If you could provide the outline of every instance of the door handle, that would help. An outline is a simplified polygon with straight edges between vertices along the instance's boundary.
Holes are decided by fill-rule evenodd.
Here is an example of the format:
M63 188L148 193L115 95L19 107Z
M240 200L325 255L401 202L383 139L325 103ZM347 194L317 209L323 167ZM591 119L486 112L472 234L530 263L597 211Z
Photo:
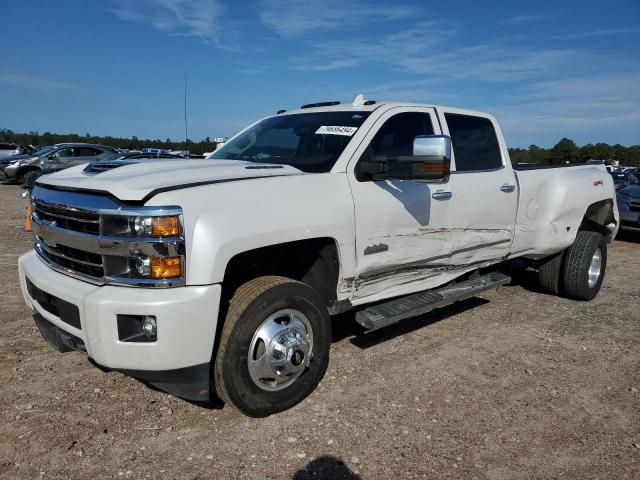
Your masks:
M438 190L432 194L432 198L436 200L447 200L451 199L453 195L451 191L446 191Z
M515 189L516 187L514 186L516 185L504 183L500 188L501 191L507 193L513 192Z

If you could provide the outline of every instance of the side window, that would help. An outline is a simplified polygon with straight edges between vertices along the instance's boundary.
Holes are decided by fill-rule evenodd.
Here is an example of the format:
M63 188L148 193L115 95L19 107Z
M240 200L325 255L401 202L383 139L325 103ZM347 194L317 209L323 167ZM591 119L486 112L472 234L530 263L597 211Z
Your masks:
M491 121L485 118L458 114L444 113L448 125L455 157L456 171L490 170L502 167L502 159L498 141L495 130Z
M60 150L55 154L57 158L65 158L72 157L73 155L73 150L75 149L69 148Z
M97 149L90 147L80 147L75 149L74 156L77 157L82 157L95 156L101 153L101 151Z
M404 112L396 115L388 119L376 134L370 144L370 154L375 157L379 156L392 157L412 155L414 138L419 135L432 135L434 132L429 114L418 112Z
M434 131L430 115L426 113L418 112L406 112L397 114L386 120L382 126L378 131L361 157L355 168L355 176L358 181L370 181L370 177L361 170L361 162L366 161L383 158L392 158L402 156L411 156L413 152L413 142L415 137L419 135L433 135Z

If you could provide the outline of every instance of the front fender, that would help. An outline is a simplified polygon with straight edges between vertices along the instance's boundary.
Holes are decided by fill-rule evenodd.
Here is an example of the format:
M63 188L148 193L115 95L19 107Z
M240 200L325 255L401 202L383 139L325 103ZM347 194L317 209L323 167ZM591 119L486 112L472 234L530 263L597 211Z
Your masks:
M340 278L347 278L355 273L354 239L354 207L346 176L340 173L326 173L253 179L195 187L163 193L153 198L147 205L179 205L183 208L187 251L187 264L186 273L188 285L222 283L229 260L238 254L258 248L293 241L316 238L332 238L336 241L341 264Z

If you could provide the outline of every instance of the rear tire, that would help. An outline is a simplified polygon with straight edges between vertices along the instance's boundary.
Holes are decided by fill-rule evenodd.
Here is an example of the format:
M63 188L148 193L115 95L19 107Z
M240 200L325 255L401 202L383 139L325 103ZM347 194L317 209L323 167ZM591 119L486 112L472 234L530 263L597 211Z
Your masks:
M538 282L540 287L544 292L556 295L560 295L560 285L562 268L564 257L564 251L544 260L546 261L539 267L538 274Z
M319 295L307 285L284 277L267 276L254 279L239 287L231 299L222 332L214 366L214 381L217 393L222 399L247 415L254 417L263 417L288 409L305 399L316 387L322 378L328 365L331 336L331 325L326 306Z
M563 263L562 283L563 291L566 297L577 300L591 300L599 293L605 273L607 260L607 244L604 236L598 232L580 230L573 244L566 250Z

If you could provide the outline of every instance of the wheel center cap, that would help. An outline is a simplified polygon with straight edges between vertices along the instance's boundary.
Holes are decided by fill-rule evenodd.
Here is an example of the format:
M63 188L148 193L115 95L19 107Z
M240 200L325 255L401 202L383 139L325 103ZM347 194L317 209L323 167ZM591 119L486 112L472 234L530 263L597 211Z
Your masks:
M291 359L291 363L296 367L301 365L304 361L305 355L303 351L299 350L295 350L292 355Z

